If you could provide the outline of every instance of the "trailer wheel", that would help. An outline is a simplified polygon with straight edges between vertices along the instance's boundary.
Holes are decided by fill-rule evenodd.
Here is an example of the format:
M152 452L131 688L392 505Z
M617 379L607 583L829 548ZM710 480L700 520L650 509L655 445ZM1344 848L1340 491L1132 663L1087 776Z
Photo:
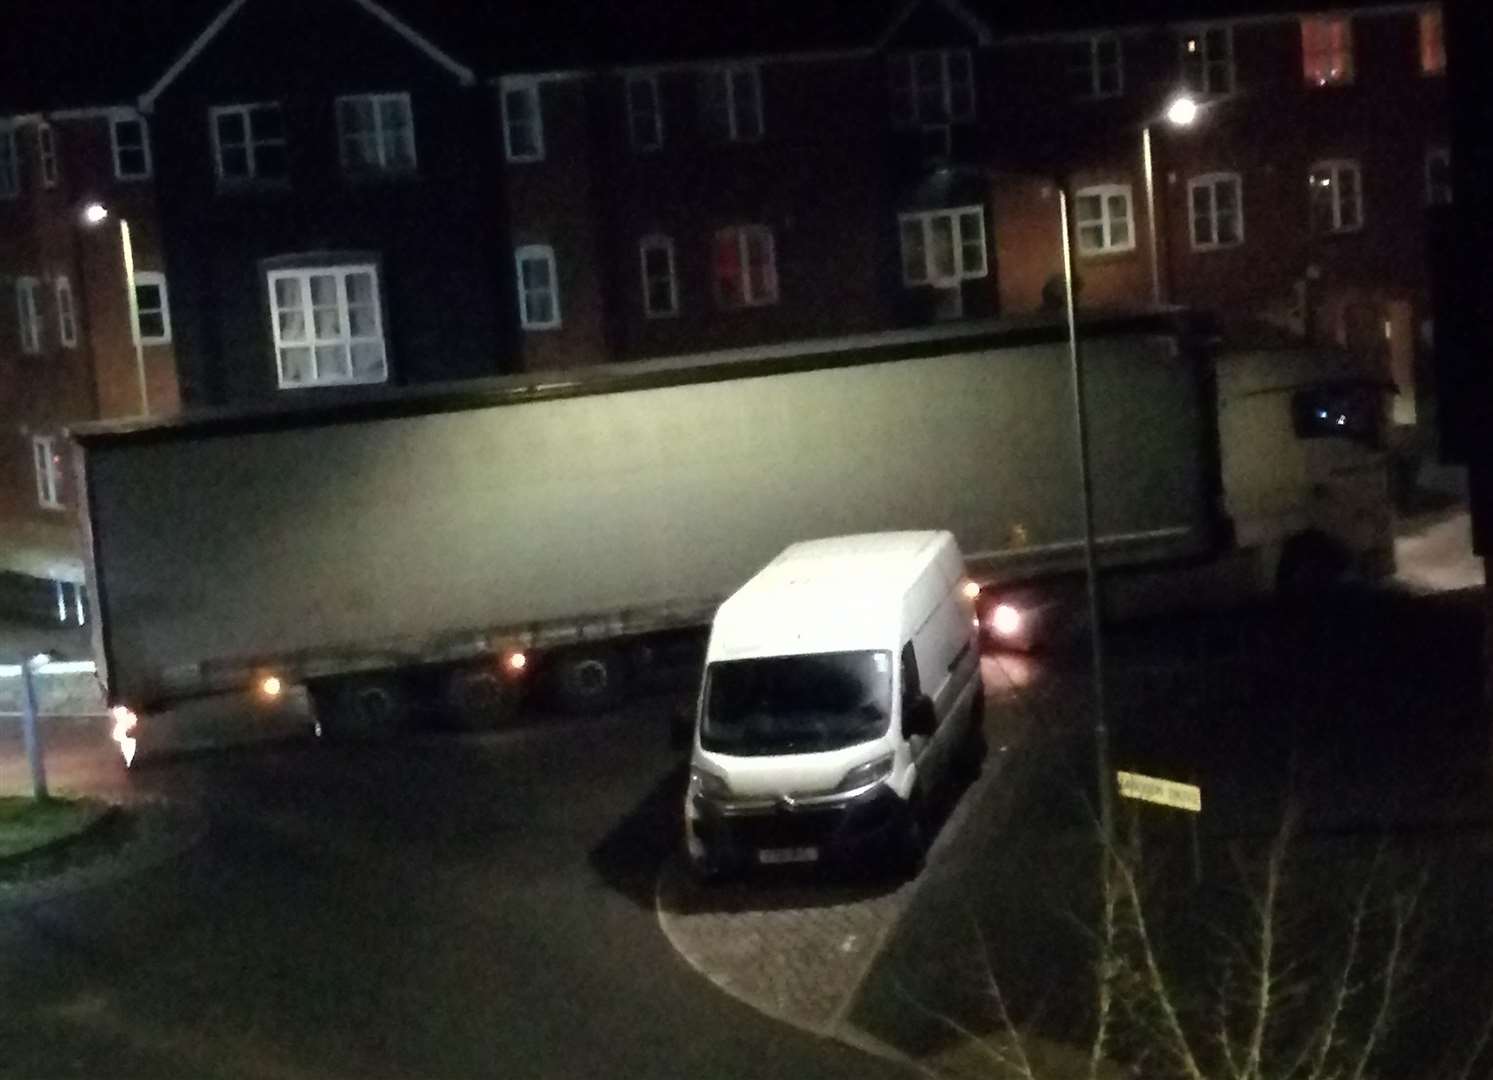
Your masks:
M371 675L349 677L312 687L312 691L319 723L323 732L333 737L382 740L394 737L406 726L409 716L409 704L406 690L399 680L386 676Z
M565 650L551 657L549 684L556 703L566 712L589 715L611 709L623 699L631 671L622 652L610 645Z
M522 694L520 685L488 667L454 669L446 678L444 688L444 699L456 725L465 730L491 730L506 726L514 720Z

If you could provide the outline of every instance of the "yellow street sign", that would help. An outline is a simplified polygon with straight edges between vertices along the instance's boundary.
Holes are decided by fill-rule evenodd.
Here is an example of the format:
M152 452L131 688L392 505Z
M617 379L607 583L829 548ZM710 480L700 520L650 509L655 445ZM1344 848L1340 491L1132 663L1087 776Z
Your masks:
M1201 787L1123 771L1117 771L1119 791L1122 797L1168 806L1196 813L1202 810Z

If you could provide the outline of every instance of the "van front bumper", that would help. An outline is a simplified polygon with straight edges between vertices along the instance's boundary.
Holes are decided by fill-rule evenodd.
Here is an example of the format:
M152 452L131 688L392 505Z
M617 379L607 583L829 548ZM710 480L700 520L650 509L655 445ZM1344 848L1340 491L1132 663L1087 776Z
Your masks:
M691 799L690 825L697 848L696 862L715 872L727 872L775 861L831 863L851 863L895 854L907 822L908 804L884 783L879 782L864 791L848 794L843 798L800 802L787 799L752 802L723 802L698 794Z

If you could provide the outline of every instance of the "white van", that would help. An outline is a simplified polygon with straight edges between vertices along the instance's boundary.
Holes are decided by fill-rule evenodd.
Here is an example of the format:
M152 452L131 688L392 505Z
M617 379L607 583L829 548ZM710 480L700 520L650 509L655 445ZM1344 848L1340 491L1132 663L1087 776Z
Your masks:
M914 871L922 860L926 798L953 768L976 770L984 752L983 703L975 611L961 553L949 532L924 531L857 535L799 543L789 547L720 606L713 623L698 704L685 812L685 840L690 866L704 878L764 864L886 859Z

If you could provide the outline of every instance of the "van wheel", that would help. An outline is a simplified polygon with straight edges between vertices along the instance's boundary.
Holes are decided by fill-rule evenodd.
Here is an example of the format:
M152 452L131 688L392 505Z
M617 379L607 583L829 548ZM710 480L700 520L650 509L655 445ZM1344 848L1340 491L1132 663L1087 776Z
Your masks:
M916 793L909 803L895 831L895 838L891 855L891 871L898 879L909 880L915 878L922 869L926 860L928 845L926 828L923 821L922 800Z
M984 724L985 716L985 704L983 690L979 690L976 694L970 709L969 726L957 753L957 769L962 779L972 782L980 776L988 750Z
M503 728L514 722L522 694L520 686L488 666L452 670L446 678L444 686L444 698L455 725L463 730L477 731Z
M565 650L552 657L549 682L556 703L566 712L585 715L595 714L612 708L622 700L629 680L630 670L622 651L610 645Z
M401 681L389 675L353 676L315 685L311 688L319 726L322 732L333 737L379 740L391 739L407 726L410 710L407 692Z

